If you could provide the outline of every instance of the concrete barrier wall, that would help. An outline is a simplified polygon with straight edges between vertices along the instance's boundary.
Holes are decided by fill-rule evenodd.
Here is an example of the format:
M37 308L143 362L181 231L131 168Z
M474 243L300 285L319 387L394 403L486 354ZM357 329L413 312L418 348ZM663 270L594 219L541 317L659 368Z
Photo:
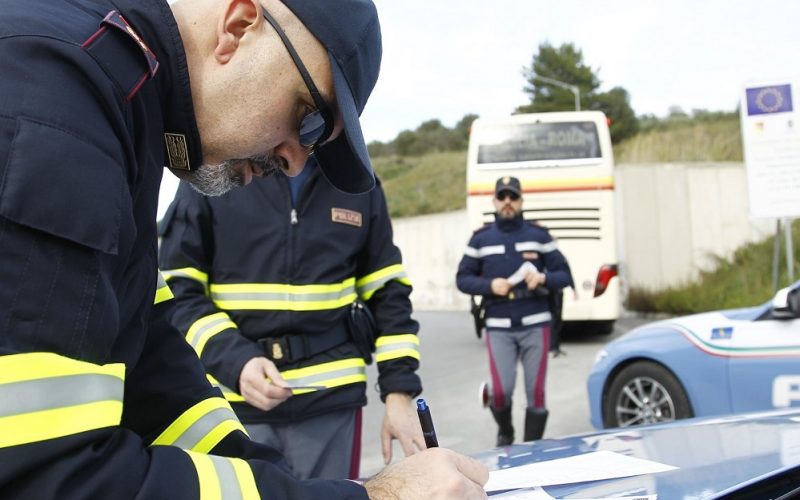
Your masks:
M689 163L669 164L619 165L616 172L620 261L626 287L632 286L659 289L693 279L700 269L712 269L717 256L728 258L736 248L745 243L766 238L774 232L774 221L749 219L745 167L740 163ZM471 232L465 210L394 220L395 241L402 250L407 271L414 286L412 297L415 308L422 310L467 310L469 299L455 288L455 272Z

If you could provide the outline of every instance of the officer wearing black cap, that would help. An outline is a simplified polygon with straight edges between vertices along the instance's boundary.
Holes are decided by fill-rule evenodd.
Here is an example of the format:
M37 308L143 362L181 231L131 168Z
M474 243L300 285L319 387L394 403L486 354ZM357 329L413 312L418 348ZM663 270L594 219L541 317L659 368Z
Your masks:
M525 441L540 439L543 434L548 414L544 398L551 315L548 304L547 291L558 291L570 283L569 271L565 260L547 230L536 224L524 221L522 207L523 203L521 183L516 177L505 176L497 179L493 203L496 210L495 222L476 231L470 240L459 265L456 279L458 288L464 293L483 296L484 315L491 379L491 399L489 406L498 425L497 446L511 445L515 439L512 423L512 398L516 377L516 368L518 361L523 365L527 403L524 437Z
M487 472L473 461L446 451L424 452L391 467L363 486L349 481L299 481L291 476L279 452L252 442L218 390L209 384L195 353L169 321L173 296L157 272L156 211L159 184L164 165L208 194L218 194L275 169L299 173L311 151L341 189L364 191L374 184L357 120L377 77L380 59L380 32L374 5L369 0L269 0L263 5L255 0L114 0L0 1L0 149L0 464L0 487L4 498L368 498L382 498L382 490L413 499L437 483L452 486L448 495L480 497Z

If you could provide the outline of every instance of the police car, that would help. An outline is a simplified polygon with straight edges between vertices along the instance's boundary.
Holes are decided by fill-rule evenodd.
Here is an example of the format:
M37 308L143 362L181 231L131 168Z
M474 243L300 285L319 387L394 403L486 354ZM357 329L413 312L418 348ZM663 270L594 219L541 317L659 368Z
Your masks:
M597 355L587 381L592 426L596 428L625 427L695 417L718 415L800 406L800 281L790 287L780 290L771 301L756 307L719 311L674 318L641 326L606 345Z

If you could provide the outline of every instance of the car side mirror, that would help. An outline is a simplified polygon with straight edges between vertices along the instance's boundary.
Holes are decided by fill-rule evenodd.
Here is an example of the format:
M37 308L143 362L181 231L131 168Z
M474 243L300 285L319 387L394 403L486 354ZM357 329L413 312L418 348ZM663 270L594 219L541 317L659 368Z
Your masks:
M800 317L800 282L793 285L779 290L775 295L772 301L772 312L774 317L786 317L784 318Z

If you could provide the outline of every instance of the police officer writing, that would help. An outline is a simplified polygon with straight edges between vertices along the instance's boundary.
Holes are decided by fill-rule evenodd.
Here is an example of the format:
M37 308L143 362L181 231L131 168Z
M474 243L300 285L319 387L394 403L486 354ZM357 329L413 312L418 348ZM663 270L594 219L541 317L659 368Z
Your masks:
M295 475L301 478L355 478L359 476L361 425L361 407L367 403L365 391L367 384L366 363L377 361L380 387L386 410L381 434L385 462L391 461L391 439L398 439L407 456L426 447L411 398L420 393L418 324L411 317L410 287L399 249L393 244L392 229L381 184L367 194L349 195L334 188L311 157L303 171L293 178L282 174L252 180L252 186L209 199L182 183L164 220L159 266L176 298L175 324L197 351L210 375L216 379L252 439L281 450ZM270 390L275 385L302 387L275 393Z
M514 429L512 423L512 400L518 361L523 365L527 402L524 436L525 441L540 439L543 435L548 414L545 405L545 383L549 346L549 327L551 315L548 309L547 293L561 289L568 284L570 279L566 261L547 231L539 225L524 220L522 191L519 179L512 177L503 177L497 180L493 203L496 211L495 222L476 231L471 238L459 265L456 280L458 289L465 293L483 296L485 311L486 340L489 359L491 394L490 409L498 425L497 446L505 446L514 442Z
M365 191L374 184L358 119L377 78L380 59L380 30L374 5L367 0L181 0L170 5L164 0L29 0L24 2L0 0L0 115L0 455L0 489L4 498L174 498L419 498L433 493L442 498L483 497L484 466L447 450L427 450L394 464L364 485L345 480L297 480L278 451L251 441L221 393L207 382L202 364L182 335L167 322L175 300L157 272L156 206L163 167L167 166L206 194L218 194L276 168L296 175L312 151L335 184L350 191Z

